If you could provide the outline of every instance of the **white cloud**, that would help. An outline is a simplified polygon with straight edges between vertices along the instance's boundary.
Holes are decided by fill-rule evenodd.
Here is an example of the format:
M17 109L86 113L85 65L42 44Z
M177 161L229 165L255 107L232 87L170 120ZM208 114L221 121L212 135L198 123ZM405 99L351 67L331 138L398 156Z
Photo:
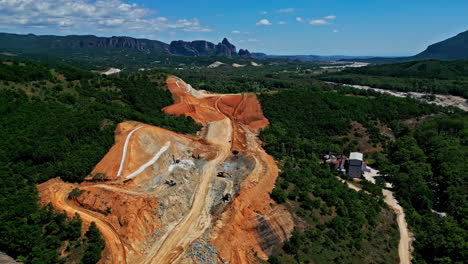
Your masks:
M97 22L101 25L110 26L117 26L122 24L126 20L117 18L115 19L108 19Z
M260 42L260 40L254 38L250 38L248 39L240 40L240 42Z
M269 13L267 11L263 11L259 13L262 15L265 15Z
M340 30L335 29L331 32L336 33L340 32L338 31Z
M309 21L309 24L314 25L325 25L329 24L329 22L323 19L313 19Z
M278 24L283 25L287 23L284 21L279 21Z
M301 22L301 23L305 22L303 18L299 17L296 17L296 21Z
M157 32L169 30L177 30L193 32L208 32L212 30L202 26L197 18L189 19L182 19L173 21L161 16L155 16L155 10L146 8L134 3L130 4L126 3L122 0L98 0L94 1L90 0L0 0L0 28L45 28L63 30L75 33L80 33L94 31L128 33L135 31L140 34L148 34L152 32Z
M297 10L294 8L284 8L286 9L281 9L276 11L276 12L281 13L287 13L294 12Z
M257 25L272 25L272 23L267 19L262 19L255 24Z
M325 19L332 20L336 19L336 16L332 15L330 15L323 18Z
M230 33L233 34L241 34L241 31L237 30L234 30Z

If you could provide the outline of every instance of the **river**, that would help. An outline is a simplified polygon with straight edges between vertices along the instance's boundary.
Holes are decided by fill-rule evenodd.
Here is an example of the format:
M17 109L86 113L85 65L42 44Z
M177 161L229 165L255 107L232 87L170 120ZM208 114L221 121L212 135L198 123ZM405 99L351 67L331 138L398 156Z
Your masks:
M448 95L435 94L435 101L427 101L424 97L432 94L428 93L414 92L403 92L372 87L368 86L347 84L332 82L325 82L331 84L340 84L346 86L364 90L370 90L391 95L398 97L409 97L429 103L444 106L451 106L456 107L464 111L468 111L468 103L466 99L462 97L458 96Z

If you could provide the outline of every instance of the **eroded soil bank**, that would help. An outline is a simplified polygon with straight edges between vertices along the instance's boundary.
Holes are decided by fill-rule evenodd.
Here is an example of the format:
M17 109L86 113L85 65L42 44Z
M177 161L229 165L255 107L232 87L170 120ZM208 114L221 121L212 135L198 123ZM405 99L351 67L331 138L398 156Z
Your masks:
M94 220L107 243L100 263L224 263L254 263L256 256L266 260L273 247L285 241L293 230L293 219L286 209L274 203L269 196L278 175L278 168L272 157L265 153L257 137L258 129L268 126L268 121L263 115L260 104L254 94L213 94L197 91L177 77L172 76L167 79L169 89L173 95L175 104L162 109L169 114L190 116L204 127L196 136L181 135L155 126L130 121L119 124L115 132L115 144L97 165L85 182L78 184L65 183L58 179L53 179L38 186L42 204L52 203L54 207L71 215L80 213L85 226ZM216 176L223 171L222 177Z

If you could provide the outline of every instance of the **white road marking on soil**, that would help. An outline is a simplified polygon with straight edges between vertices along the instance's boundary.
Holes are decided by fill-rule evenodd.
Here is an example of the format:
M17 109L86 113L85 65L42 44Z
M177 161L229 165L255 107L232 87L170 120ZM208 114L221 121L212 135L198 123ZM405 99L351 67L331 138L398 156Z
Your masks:
M169 140L159 151L153 158L146 163L141 166L140 167L139 169L129 175L124 178L126 179L130 179L136 176L143 171L148 167L155 163L164 152L168 149L171 144L171 143Z
M133 130L127 135L126 140L124 144L121 161L119 169L117 173L117 177L120 177L122 173L127 151L127 149L129 142L130 138L134 132L135 132L139 129L144 127L145 126L141 126L139 127L138 127Z

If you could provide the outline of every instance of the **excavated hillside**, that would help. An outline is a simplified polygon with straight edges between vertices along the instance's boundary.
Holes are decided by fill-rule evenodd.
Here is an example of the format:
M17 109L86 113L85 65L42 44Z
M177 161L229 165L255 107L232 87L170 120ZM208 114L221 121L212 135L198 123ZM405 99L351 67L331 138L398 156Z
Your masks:
M268 125L268 121L263 115L260 104L254 94L213 94L197 91L177 77L172 76L167 79L168 87L176 103L163 109L168 114L189 116L204 126L196 136L181 135L158 127L130 121L119 124L115 132L115 143L82 184L66 183L57 178L39 185L41 204L50 203L60 211L64 211L71 216L79 212L85 226L94 221L101 232L106 243L101 263L255 263L257 258L267 259L273 248L288 239L293 227L293 219L285 208L274 203L269 196L278 175L278 168L272 157L265 153L257 136L259 129Z

